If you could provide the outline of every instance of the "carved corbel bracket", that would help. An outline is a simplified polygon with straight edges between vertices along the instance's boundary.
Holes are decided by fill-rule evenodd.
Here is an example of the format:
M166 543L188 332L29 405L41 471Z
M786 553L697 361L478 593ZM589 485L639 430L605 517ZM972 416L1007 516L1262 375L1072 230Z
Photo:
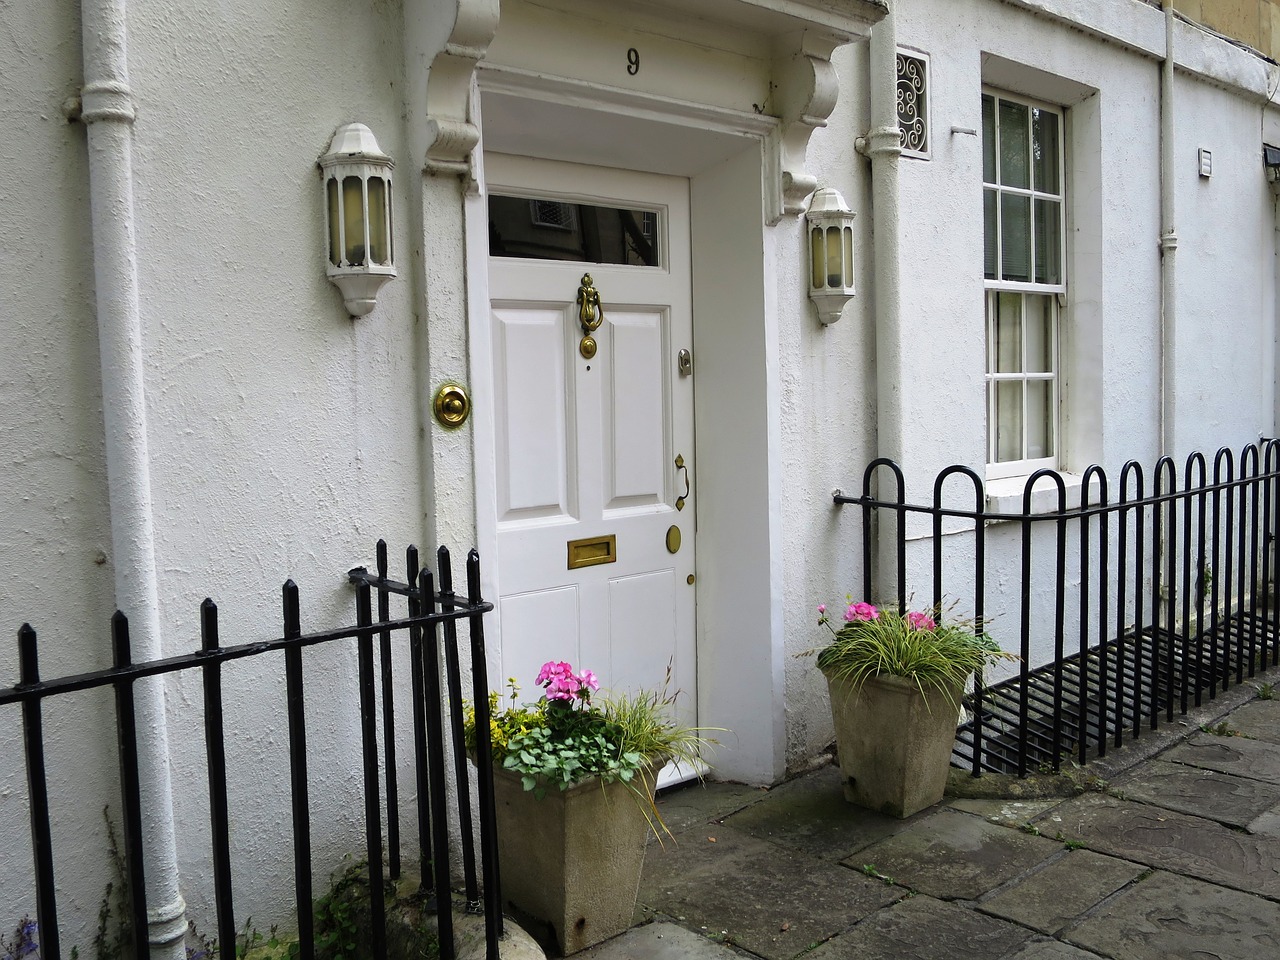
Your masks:
M427 132L429 140L424 157L425 171L450 173L470 177L473 152L479 141L480 131L472 112L472 88L477 65L485 56L498 27L499 17L499 0L457 0L457 16L446 43L432 60L427 85Z
M817 188L816 178L804 169L808 143L814 130L825 125L837 101L839 77L830 59L834 50L850 38L805 31L780 38L773 62L773 113L779 117L779 125L767 138L765 148L767 219L773 225L784 216L803 213L806 198Z

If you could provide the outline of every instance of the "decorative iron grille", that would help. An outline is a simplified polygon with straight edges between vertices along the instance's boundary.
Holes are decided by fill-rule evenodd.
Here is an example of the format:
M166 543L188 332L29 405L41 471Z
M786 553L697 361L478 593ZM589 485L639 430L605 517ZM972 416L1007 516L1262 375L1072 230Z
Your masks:
M902 151L907 155L927 158L929 150L927 61L921 57L899 52L896 57L897 71L896 98L898 124L901 132Z

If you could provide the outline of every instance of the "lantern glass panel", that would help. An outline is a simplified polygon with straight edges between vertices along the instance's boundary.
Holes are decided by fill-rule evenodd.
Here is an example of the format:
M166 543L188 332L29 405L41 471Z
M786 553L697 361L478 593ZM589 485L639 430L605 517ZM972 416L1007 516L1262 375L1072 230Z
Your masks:
M343 181L342 199L344 220L345 258L349 266L363 266L366 261L366 249L364 215L364 203L362 179L357 176L346 176Z
M828 226L826 233L826 265L828 286L832 288L839 288L843 286L842 279L841 228L837 226Z
M853 248L852 227L846 226L843 230L843 239L844 267L843 278L845 287L853 286Z
M386 200L386 181L380 177L370 177L368 181L369 215L368 227L370 244L369 253L370 261L375 264L384 265L389 262L387 235Z
M811 229L811 249L810 253L811 265L811 284L814 289L821 289L824 285L824 279L823 272L826 261L823 242L824 236L823 227L816 226Z
M337 178L329 177L326 184L327 197L329 244L329 261L334 266L339 266L341 261L340 208Z

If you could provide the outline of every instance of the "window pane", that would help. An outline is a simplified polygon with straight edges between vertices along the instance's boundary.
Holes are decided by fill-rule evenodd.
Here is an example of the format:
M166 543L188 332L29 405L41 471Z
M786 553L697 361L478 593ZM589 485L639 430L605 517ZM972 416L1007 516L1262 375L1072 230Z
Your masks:
M1026 456L1030 459L1050 457L1054 455L1053 419L1051 402L1052 394L1052 381L1044 380L1031 380L1026 383L1027 451Z
M660 246L656 214L650 211L572 203L564 201L491 195L488 203L491 256L645 266L660 266Z
M994 102L992 96L982 96L982 103L983 171L983 179L985 183L996 183L996 177L995 148L996 144L995 127Z
M1030 197L1010 194L1001 194L1001 279L1015 281L1029 281L1031 277L1031 250Z
M987 279L997 279L997 193L993 190L984 190L983 194L984 208L984 274Z
M1025 354L1027 371L1035 373L1053 373L1053 317L1054 305L1051 297L1039 295L1026 295L1026 321L1025 326L1026 348Z
M1004 462L1023 459L1022 451L1022 382L1018 381L996 382L996 462Z
M1022 371L1022 328L1021 313L1022 295L1015 293L999 293L996 299L995 338L995 373L1014 373Z
M1035 206L1035 281L1039 283L1061 283L1061 231L1060 227L1061 205L1060 201L1037 198L1034 202Z
M1059 156L1058 116L1050 111L1032 108L1032 153L1035 189L1060 196L1058 154Z
M1000 100L999 107L999 132L1000 182L1007 186L1026 188L1030 186L1029 169L1029 149L1028 106Z

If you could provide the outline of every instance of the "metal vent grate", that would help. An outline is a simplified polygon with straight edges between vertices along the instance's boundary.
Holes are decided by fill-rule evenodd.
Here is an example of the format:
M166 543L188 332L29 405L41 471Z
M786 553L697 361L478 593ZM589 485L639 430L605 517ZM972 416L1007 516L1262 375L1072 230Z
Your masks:
M1276 648L1277 633L1263 611L1246 611L1223 620L1197 644L1180 635L1148 629L1074 655L984 689L979 703L971 694L964 703L971 718L959 728L951 763L963 769L1023 776L1034 771L1058 771L1064 761L1085 762L1166 722L1252 676Z

